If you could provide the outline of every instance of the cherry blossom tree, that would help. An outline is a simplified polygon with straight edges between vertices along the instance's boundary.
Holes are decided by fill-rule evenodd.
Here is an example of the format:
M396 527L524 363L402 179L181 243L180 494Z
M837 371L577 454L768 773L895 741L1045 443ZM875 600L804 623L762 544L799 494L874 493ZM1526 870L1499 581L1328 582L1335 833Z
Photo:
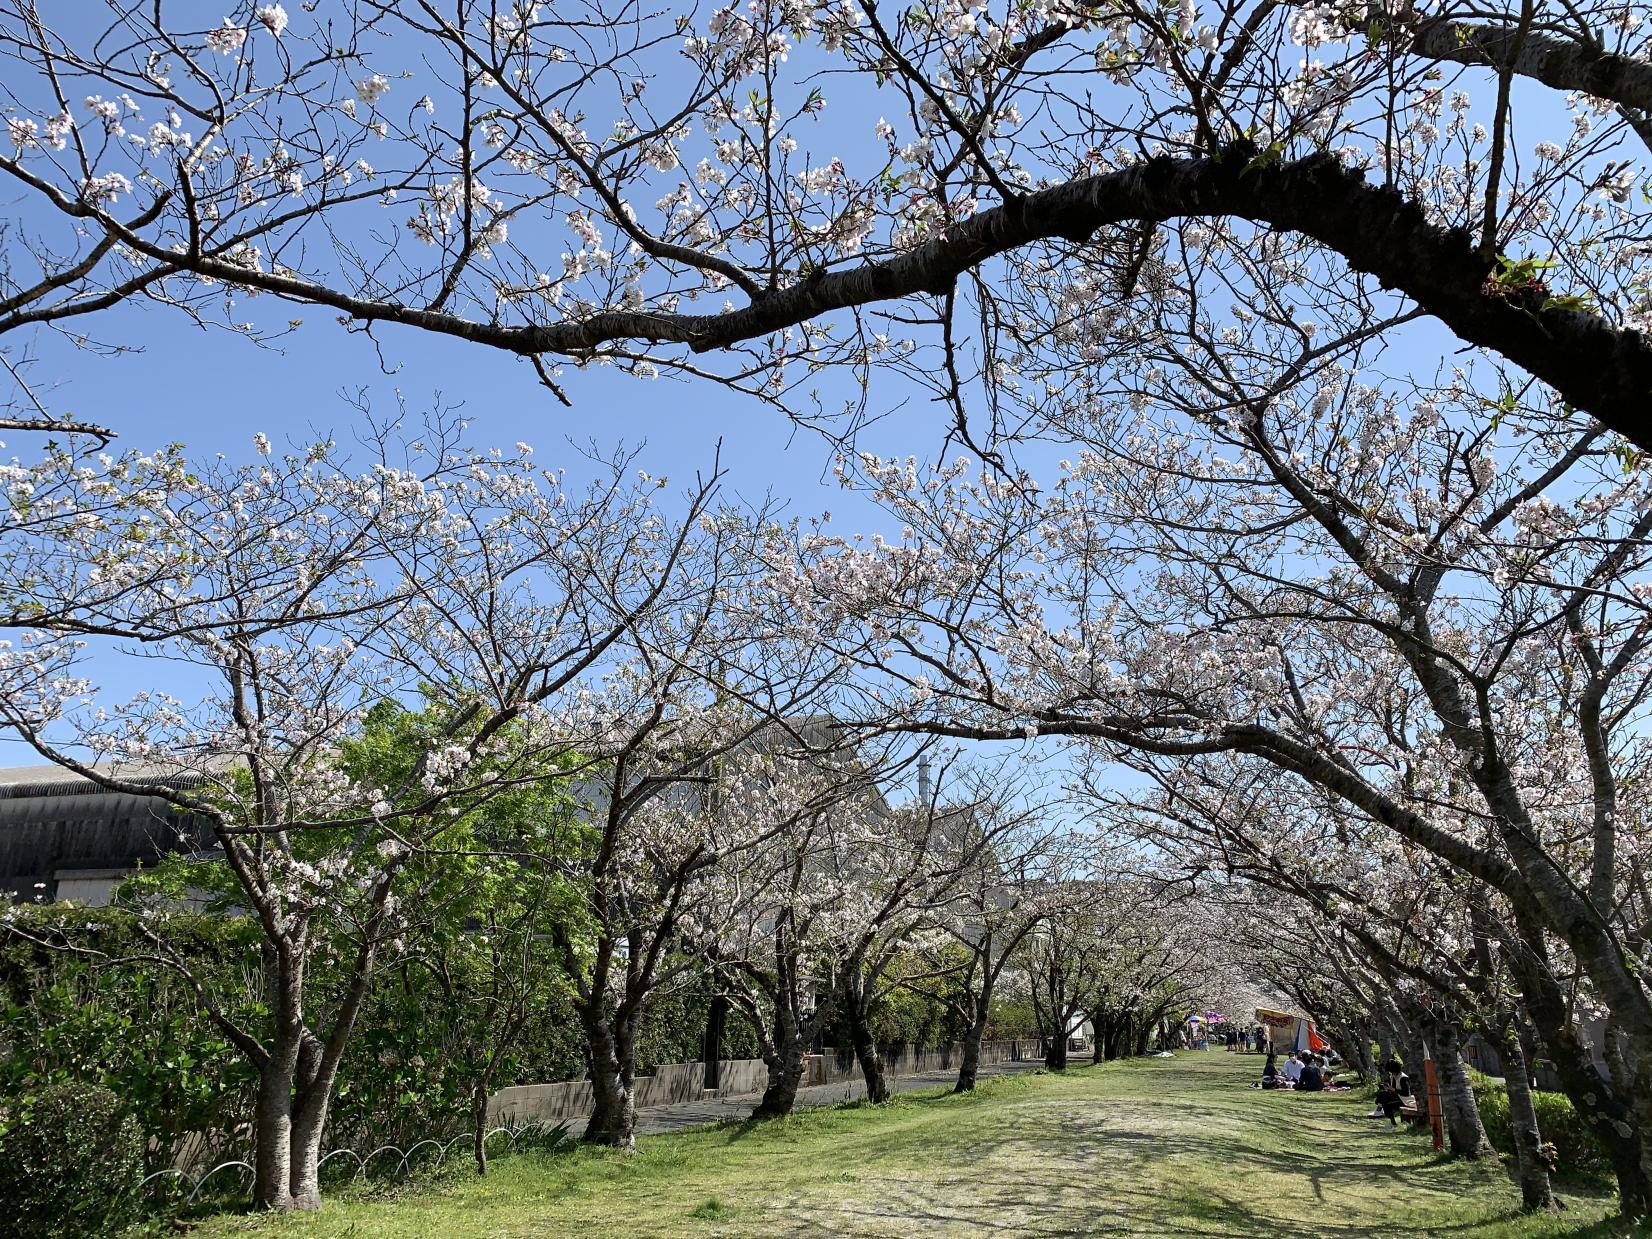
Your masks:
M1155 875L1137 875L1110 883L1107 898L1116 909L1116 920L1087 947L1093 957L1087 972L1088 984L1082 1007L1093 1034L1093 1061L1100 1062L1147 1052L1149 1040L1166 1018L1202 1008L1217 993L1222 961L1212 957L1206 943L1212 923L1208 909L1183 888L1167 885Z
M873 1026L873 1009L899 988L921 994L951 1010L963 1031L959 1078L973 1088L995 982L1010 952L1037 920L1029 890L1029 865L1036 874L1051 833L1036 789L998 764L982 765L946 760L933 776L927 751L918 757L918 795L909 805L895 809L876 837L833 850L829 859L843 880L860 889L859 924L841 957L834 983L834 1010L843 1017L872 1102L887 1101L889 1091ZM902 770L909 760L890 764ZM958 967L960 952L968 962Z
M897 983L949 1008L963 1031L958 1077L954 1092L972 1092L978 1080L981 1044L990 1025L1001 978L1019 957L1023 941L1062 906L1052 881L1062 869L1068 832L1050 822L1048 806L1020 804L1001 796L985 796L954 815L948 830L979 856L921 918L921 928L910 946L919 966L898 976Z
M512 454L466 450L458 423L438 418L422 442L377 429L353 455L327 440L279 450L260 434L253 464L191 463L177 451L82 460L62 450L4 468L0 534L6 640L0 642L0 726L48 759L109 789L155 798L208 824L234 881L233 898L262 931L267 1016L249 1024L197 978L199 999L258 1072L254 1199L268 1209L312 1208L319 1202L318 1161L334 1084L366 991L382 962L402 951L405 900L418 900L434 857L466 846L465 824L495 795L598 762L619 719L599 677L666 631L677 651L677 619L717 592L727 568L728 527L706 517L716 476L690 490L685 522L669 521L654 507L660 484L619 459L583 494L523 444ZM372 757L373 712L417 701L417 723L399 730L394 762ZM154 960L195 976L168 943L164 906L148 913ZM167 683L118 702L89 677L120 675ZM312 969L320 957L338 960L339 992L317 994Z
M1228 797L1170 792L1149 811L1149 832L1197 867L1260 889L1238 901L1257 914L1256 935L1264 948L1252 962L1261 977L1313 1015L1353 1061L1368 1060L1369 1031L1379 1002L1402 1013L1406 1047L1424 1047L1436 1064L1451 1152L1472 1160L1492 1153L1461 1058L1464 1027L1471 1017L1489 1026L1513 1013L1489 1000L1492 977L1474 974L1468 934L1470 900L1486 897L1476 882L1425 852L1380 854L1366 848L1358 830L1321 798L1319 815L1307 816L1286 800L1230 786ZM1547 1171L1542 1169L1538 1208L1549 1203ZM1232 901L1232 886L1225 881L1216 888ZM1413 1070L1421 1055L1407 1055Z
M1094 1062L1143 1053L1166 1017L1192 1009L1203 1010L1217 988L1219 970L1203 948L1205 913L1186 885L1175 885L1119 849L1119 841L1093 836L1071 840L1063 850L1063 868L1044 882L1045 915L1025 938L1016 963L1023 972L1045 1044L1046 1066L1055 1071L1068 1067L1070 1035L1082 1021L1091 1024Z
M908 10L845 0L646 13L590 0L572 11L523 0L326 0L291 6L243 0L209 21L196 10L80 5L71 14L12 0L0 10L7 96L0 172L15 188L0 279L0 339L40 327L101 348L97 316L136 299L267 341L291 330L288 305L320 307L352 330L401 325L526 357L557 393L568 363L709 376L779 404L807 404L806 378L824 364L899 369L931 388L970 436L969 388L997 431L1005 392L1064 386L1045 346L1060 338L1124 377L1146 343L1194 343L1206 314L1247 335L1258 306L1288 335L1326 305L1369 314L1356 339L1391 338L1406 320L1425 315L1469 346L1645 446L1640 403L1652 380L1643 190L1652 76L1641 14L1619 0L1484 5L1181 3L1173 8L949 0ZM273 318L248 311L255 296L285 303ZM1312 345L1334 356L1356 342L1326 335Z
M881 1065L870 1047L868 1013L887 953L897 950L913 926L913 912L969 860L949 858L944 844L945 816L925 807L909 812L894 810L884 795L886 783L909 763L867 737L817 722L798 737L806 743L775 748L762 779L746 779L747 791L782 828L770 831L721 871L710 889L697 949L718 975L730 1002L752 1023L768 1073L768 1083L752 1115L757 1118L783 1117L794 1109L811 1045L847 1000L857 1051L873 1099L883 1086Z
M1492 400L1467 371L1421 393L1332 367L1304 380L1293 359L1255 359L1282 380L1270 401L1252 400L1230 371L1143 376L1168 409L1120 426L1106 407L1074 412L1067 425L1086 435L1086 452L1043 492L1030 478L961 465L927 473L911 461L846 462L906 526L906 537L881 548L811 532L788 579L801 613L825 632L873 633L878 657L865 660L885 708L925 733L1016 741L1048 734L1082 742L1161 774L1168 787L1197 784L1202 763L1271 771L1381 828L1396 846L1419 847L1506 899L1527 1006L1550 1009L1555 950L1576 961L1625 1044L1652 1049L1652 1007L1646 986L1645 817L1639 798L1647 656L1647 475L1636 456L1582 417L1534 406L1512 391ZM1609 1087L1580 1090L1580 1100L1641 1153L1638 1174L1621 1164L1626 1209L1646 1207L1647 1054L1638 1048ZM1571 1021L1563 1003L1541 1020L1562 1040ZM1239 395L1225 418L1208 405ZM1227 768L1210 777L1218 789L1234 782Z
M1229 785L1226 796L1178 793L1153 808L1156 835L1205 870L1242 878L1259 892L1238 901L1250 908L1254 932L1244 938L1247 964L1316 1016L1340 1044L1398 1046L1411 1064L1430 1052L1440 1069L1446 1127L1454 1154L1474 1157L1485 1152L1484 1134L1455 1050L1469 1021L1502 1056L1524 1204L1532 1210L1552 1208L1551 1169L1529 1084L1540 1045L1579 1113L1586 1118L1627 1192L1639 1181L1639 1144L1622 1071L1602 1080L1579 1036L1578 1019L1598 1002L1570 959L1555 960L1549 947L1533 952L1504 896L1423 850L1394 845L1379 824L1351 817L1329 797L1292 805L1276 782L1261 796L1254 783ZM1303 967L1306 952L1321 966Z
M595 1105L583 1139L626 1149L635 1146L636 1041L647 1006L661 988L709 959L720 968L727 962L714 943L727 940L730 927L771 908L747 884L757 860L785 850L802 823L820 819L843 793L844 778L799 778L797 762L812 762L817 747L836 748L827 725L797 722L824 683L806 656L776 678L773 643L762 643L763 679L754 678L755 664L736 665L731 645L703 641L683 649L717 656L717 687L741 691L719 700L675 657L648 658L651 675L633 667L632 674L648 687L638 700L645 703L604 745L605 760L583 786L596 827L589 862L580 875L588 904L585 924L569 924L555 945L578 990L575 1002L588 1043ZM786 942L786 926L764 922L751 938ZM741 1011L756 1019L755 1006L742 1005ZM768 1057L773 1042L759 1038Z

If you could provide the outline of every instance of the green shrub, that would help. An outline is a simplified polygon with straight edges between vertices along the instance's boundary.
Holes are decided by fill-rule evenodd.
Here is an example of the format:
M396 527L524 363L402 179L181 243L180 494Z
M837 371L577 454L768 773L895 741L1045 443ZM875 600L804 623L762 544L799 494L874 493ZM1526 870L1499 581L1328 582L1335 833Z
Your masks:
M198 1170L225 1160L251 1160L250 1125L257 1074L173 969L157 964L105 965L0 930L0 1128L49 1086L102 1087L116 1094L140 1131L150 1173L180 1163ZM374 978L344 1062L330 1113L326 1147L367 1151L386 1143L407 1148L421 1139L451 1137L468 1124L477 1063L493 1049L490 1030L477 1021L475 996L487 990L489 956L476 935L457 931L447 943L439 974L419 954L385 968ZM167 928L172 945L234 1020L256 1029L264 1018L257 926L241 916L174 913ZM538 979L530 1016L493 1076L492 1087L575 1079L586 1075L583 1035L559 969L550 964ZM686 983L649 1005L639 1037L639 1071L699 1058L711 996L709 986ZM141 938L134 913L121 907L82 909L58 905L25 910L38 938L62 937L118 958L140 954ZM725 1028L724 1056L755 1056L757 1038L747 1022L731 1012ZM311 966L317 1006L339 993L332 956L320 955Z
M143 1134L150 1172L172 1165L180 1151L216 1160L247 1152L234 1133L244 1130L250 1115L255 1072L201 1007L189 985L172 970L158 965L109 966L16 938L0 939L0 1109L13 1109L49 1086L102 1087L116 1094ZM259 969L254 930L244 919L178 915L170 929L174 945L237 1018L258 998ZM116 908L82 909L38 909L40 936L47 937L46 925L60 926L74 940L116 957L137 953L141 942L131 914ZM215 1133L215 1142L203 1148L194 1133Z
M1593 1133L1564 1094L1538 1091L1532 1096L1543 1141L1555 1146L1557 1170L1563 1174L1580 1172L1597 1173L1608 1169L1608 1164ZM1509 1104L1505 1086L1478 1075L1474 1080L1475 1096L1488 1137L1499 1151L1513 1155L1516 1149L1509 1119Z
M29 1234L44 1239L114 1234L137 1219L144 1144L136 1120L121 1111L120 1101L112 1091L97 1086L49 1085L17 1105L6 1117L7 1128L0 1140L0 1198L13 1218L30 1219Z

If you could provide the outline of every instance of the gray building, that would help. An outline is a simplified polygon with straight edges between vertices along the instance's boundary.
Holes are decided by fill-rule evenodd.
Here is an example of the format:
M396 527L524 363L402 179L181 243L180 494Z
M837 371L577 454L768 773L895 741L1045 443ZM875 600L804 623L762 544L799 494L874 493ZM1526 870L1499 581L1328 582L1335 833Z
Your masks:
M70 900L93 907L108 903L116 883L140 867L150 866L168 854L197 852L214 846L211 832L205 821L177 812L162 798L109 791L93 781L53 764L0 770L0 895L14 902ZM122 777L159 786L161 779L135 776L127 766Z

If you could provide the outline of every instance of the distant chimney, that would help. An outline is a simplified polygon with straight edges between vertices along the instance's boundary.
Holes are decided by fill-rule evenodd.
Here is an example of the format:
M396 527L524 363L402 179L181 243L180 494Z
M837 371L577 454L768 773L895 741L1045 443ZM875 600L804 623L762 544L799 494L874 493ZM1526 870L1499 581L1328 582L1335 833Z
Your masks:
M920 757L917 766L917 793L920 806L927 808L931 802L931 788L930 765L927 757Z

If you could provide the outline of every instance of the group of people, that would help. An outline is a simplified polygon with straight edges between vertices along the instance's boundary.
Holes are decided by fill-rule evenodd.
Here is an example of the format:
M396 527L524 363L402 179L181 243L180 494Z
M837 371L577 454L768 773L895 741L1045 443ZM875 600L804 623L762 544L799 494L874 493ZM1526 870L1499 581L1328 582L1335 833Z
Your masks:
M1255 1029L1230 1026L1227 1031L1225 1041L1228 1052L1262 1052L1267 1042L1264 1028L1258 1025Z
M1287 1056L1283 1065L1278 1064L1278 1054L1270 1051L1263 1068L1260 1087L1269 1090L1287 1090L1303 1092L1347 1091L1348 1085L1337 1082L1328 1056L1308 1051L1296 1051Z

